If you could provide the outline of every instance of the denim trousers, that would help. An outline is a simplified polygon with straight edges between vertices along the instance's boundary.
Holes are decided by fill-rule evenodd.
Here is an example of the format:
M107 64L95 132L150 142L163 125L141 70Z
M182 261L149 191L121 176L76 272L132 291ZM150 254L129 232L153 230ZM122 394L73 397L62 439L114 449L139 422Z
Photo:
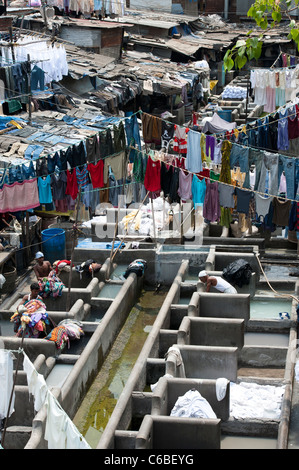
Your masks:
M278 191L278 154L268 152L264 152L264 155L262 161L260 174L260 178L257 190L260 192L265 193L267 188L269 191L269 195L276 196ZM268 188L266 186L267 175L268 177Z
M286 193L287 198L294 199L296 190L295 182L297 174L297 169L298 169L296 161L298 159L294 159L294 157L288 157L283 155L279 155L278 164L278 180L279 182L282 173L284 170L286 181L287 195Z
M231 169L235 167L235 166L239 166L240 167L240 171L243 172L247 173L249 170L249 148L243 147L242 146L237 144L233 144L230 155L230 167Z

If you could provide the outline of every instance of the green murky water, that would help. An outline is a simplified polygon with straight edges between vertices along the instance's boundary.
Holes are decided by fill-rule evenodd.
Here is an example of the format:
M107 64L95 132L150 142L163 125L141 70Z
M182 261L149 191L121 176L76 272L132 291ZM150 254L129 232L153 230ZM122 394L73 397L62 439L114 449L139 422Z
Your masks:
M130 313L111 350L102 367L85 397L80 407L73 420L74 423L92 448L96 447L113 411L119 397L127 381L133 367L140 353L147 336L154 322L162 304L167 294L167 291L161 291L156 294L153 291L143 290L139 300Z

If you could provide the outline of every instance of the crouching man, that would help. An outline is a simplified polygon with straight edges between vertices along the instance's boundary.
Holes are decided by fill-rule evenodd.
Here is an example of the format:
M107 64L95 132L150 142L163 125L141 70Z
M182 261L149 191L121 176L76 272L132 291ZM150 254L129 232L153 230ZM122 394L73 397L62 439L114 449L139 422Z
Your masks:
M232 285L222 278L218 276L209 276L206 271L201 271L198 276L200 281L205 284L206 284L206 292L210 292L210 290L212 286L214 287L219 291L223 293L236 294L237 292L235 288Z

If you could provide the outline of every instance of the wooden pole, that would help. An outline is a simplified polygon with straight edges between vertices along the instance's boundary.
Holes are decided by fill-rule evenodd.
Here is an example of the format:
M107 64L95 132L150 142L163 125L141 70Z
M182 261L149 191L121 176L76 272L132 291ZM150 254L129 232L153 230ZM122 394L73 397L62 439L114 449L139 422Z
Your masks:
M147 198L149 194L149 190L141 203L133 219L130 224L130 226L131 226L139 212L142 206ZM121 242L113 254L111 260L111 264L116 254L119 250L121 246L125 239L125 236L121 241Z
M81 194L81 187L80 185L79 193L77 197L76 217L75 222L73 234L72 248L70 264L69 282L67 299L66 304L66 312L69 312L70 308L70 296L72 277L72 270L74 253L76 237L77 235L77 227L79 211L80 206Z
M27 58L27 59L29 63L29 69L27 74L28 92L28 106L29 120L29 124L30 126L32 122L31 109L31 69L30 56L28 53Z
M117 212L115 225L113 241L112 240L112 245L110 253L110 258L109 256L110 261L107 272L106 273L106 279L109 279L111 270L112 260L113 259L112 256L114 248L115 240L117 233L119 217L119 203L118 205L118 210Z
M157 245L156 232L155 221L155 217L153 205L153 193L151 193L151 208L153 221L153 225L154 239L156 245Z

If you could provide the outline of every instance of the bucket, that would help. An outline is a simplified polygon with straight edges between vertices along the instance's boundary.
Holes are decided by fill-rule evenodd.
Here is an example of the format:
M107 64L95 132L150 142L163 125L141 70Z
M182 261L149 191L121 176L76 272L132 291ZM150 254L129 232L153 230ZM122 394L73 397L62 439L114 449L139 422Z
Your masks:
M42 252L43 250L45 260L50 261L51 264L55 262L56 260L60 260L65 259L65 231L60 228L49 228L41 232L42 238Z
M47 230L45 229L50 228L50 225L55 224L57 221L57 217L45 217L47 218L42 218L42 230Z
M15 289L16 279L16 268L11 266L4 266L2 273L6 280L1 290L0 291L1 294L10 293Z

